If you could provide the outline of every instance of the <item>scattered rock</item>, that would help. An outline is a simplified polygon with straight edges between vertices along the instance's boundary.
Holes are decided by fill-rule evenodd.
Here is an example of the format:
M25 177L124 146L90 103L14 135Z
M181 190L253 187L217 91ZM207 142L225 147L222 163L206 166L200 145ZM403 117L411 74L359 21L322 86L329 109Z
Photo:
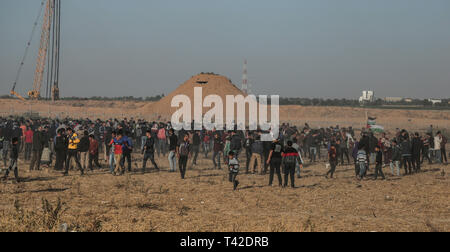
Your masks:
M68 232L68 227L67 223L62 223L64 224L61 224L58 231L61 232Z

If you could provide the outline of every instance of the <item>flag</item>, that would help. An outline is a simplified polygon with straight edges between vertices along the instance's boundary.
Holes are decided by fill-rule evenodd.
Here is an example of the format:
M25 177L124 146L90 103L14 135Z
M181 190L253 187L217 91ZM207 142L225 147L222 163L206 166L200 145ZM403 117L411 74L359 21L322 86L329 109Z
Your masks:
M370 125L376 125L376 118L374 117L368 117L368 119L367 124Z
M369 125L369 127L368 127L372 132L376 132L380 133L384 132L384 127L379 125Z

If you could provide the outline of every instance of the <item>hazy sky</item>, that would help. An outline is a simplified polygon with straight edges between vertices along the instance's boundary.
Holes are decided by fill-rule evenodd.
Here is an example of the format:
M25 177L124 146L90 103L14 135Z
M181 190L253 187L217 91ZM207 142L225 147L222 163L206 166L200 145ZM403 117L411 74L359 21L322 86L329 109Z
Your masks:
M193 75L202 72L213 72L225 75L240 87L244 58L248 59L249 82L253 84L252 89L256 94L276 94L293 97L321 97L358 98L364 89L374 90L377 97L392 96L404 96L424 98L435 97L445 98L450 97L450 0L444 0L265 0L160 0L62 0L61 96L151 96L163 93L167 94ZM0 94L9 93L33 23L40 6L40 0L0 0ZM23 94L32 86L39 39L39 31L34 38L30 53L16 90Z

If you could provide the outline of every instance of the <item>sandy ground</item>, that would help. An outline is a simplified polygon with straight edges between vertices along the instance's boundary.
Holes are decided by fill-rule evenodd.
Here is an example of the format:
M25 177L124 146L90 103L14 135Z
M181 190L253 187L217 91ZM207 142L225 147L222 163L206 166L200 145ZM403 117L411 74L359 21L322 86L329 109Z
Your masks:
M387 181L369 179L361 182L355 179L353 166L338 166L335 179L327 179L323 176L326 172L325 163L305 167L295 189L268 186L268 176L239 174L238 178L240 182L239 190L233 191L223 170L212 170L212 160L202 159L198 165L188 170L186 179L181 181L179 173L168 173L168 163L165 157L156 159L161 168L161 172L150 171L146 174L133 173L120 177L113 177L106 170L91 172L82 178L75 170L67 178L56 172L36 171L29 174L27 166L20 162L20 173L25 182L16 184L11 180L0 184L0 231L57 231L62 223L66 223L70 231L293 231L450 231L450 183L448 166L425 165L422 173L410 176L392 177L388 168L383 169L387 176ZM140 155L135 154L138 164L141 168ZM62 208L57 209L58 198Z

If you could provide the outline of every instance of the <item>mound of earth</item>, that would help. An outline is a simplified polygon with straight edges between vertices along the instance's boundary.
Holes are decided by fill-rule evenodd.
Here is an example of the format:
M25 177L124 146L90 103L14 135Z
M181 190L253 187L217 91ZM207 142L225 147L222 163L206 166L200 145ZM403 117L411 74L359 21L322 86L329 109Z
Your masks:
M226 95L240 95L247 96L238 87L231 82L227 77L213 74L199 74L188 80L171 93L156 103L146 105L143 110L151 114L156 114L164 118L170 119L171 115L179 108L175 107L171 107L172 98L178 95L185 95L189 97L191 101L191 107L193 107L194 97L194 87L202 87L202 99L209 95L217 95L222 98L224 109L225 107ZM210 108L204 108L203 113L207 112Z

